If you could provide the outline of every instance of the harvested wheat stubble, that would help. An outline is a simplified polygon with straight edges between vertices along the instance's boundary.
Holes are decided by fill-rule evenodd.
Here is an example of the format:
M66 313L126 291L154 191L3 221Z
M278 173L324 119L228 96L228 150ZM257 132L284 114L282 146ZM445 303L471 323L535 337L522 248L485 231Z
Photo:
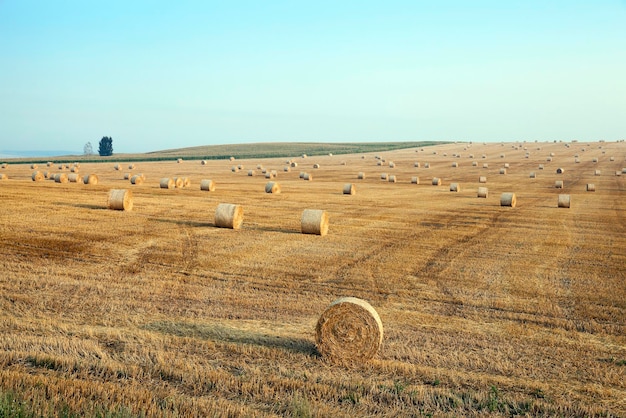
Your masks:
M363 172L359 172L357 176L357 180L358 179L362 180L365 179L365 174Z
M561 190L564 186L564 182L562 180L559 180L555 181L555 188L560 188Z
M364 300L352 297L345 297L334 301L323 313L316 324L316 345L323 358L331 362L343 364L360 364L373 358L379 352L383 339L383 327L379 316L374 308Z
M45 177L40 171L36 171L32 173L31 177L32 181L43 181Z
M63 173L57 173L59 174L55 174L54 179L56 183L68 183L69 180L67 174Z
M175 183L174 179L170 178L161 178L159 183L160 187L160 188L167 189L171 189L175 188Z
M561 208L570 208L571 201L570 196L569 194L559 194L558 199L558 207Z
M239 229L243 222L243 210L242 206L238 205L225 203L222 203L217 206L215 213L215 220L214 222L216 227L226 228L233 229Z
M356 191L354 184L350 183L345 183L343 189L343 194L352 195L353 195L357 192Z
M311 234L323 236L327 234L329 227L329 218L325 210L309 209L305 209L302 214L301 219L301 232L304 234Z
M184 185L184 181L182 177L175 177L174 179L174 183L176 188L182 188Z
M595 184L592 184L590 183L586 185L586 191L590 192L591 191L595 192L596 191Z
M488 196L488 188L486 187L478 187L477 193L477 197L480 198L487 198Z
M111 189L108 196L107 207L110 209L116 210L131 211L133 207L133 195L131 190L121 189Z
M411 179L411 183L414 184L419 184L419 177L412 177Z
M500 200L500 204L501 206L514 207L516 206L516 197L515 193L502 193L501 196Z
M441 185L441 180L440 178L434 177L432 180L432 185L437 186Z
M479 176L479 183L486 183L487 181L487 180L486 176Z
M461 189L459 184L457 183L451 183L450 186L450 191L453 192L460 192Z
M98 184L98 179L97 175L92 173L93 174L88 174L83 177L83 183L89 185L94 185Z
M277 182L267 182L265 186L265 192L267 193L276 194L280 194L281 192L281 187L279 183Z
M68 176L68 181L72 183L82 183L82 178L79 174L75 173L70 173Z
M394 175L389 175L388 180L388 181L392 183L396 183L396 176Z
M142 176L140 175L133 175L130 179L130 183L134 185L140 185L142 184L144 180Z
M208 191L212 192L215 191L215 183L213 180L209 179L202 179L200 183L200 190L204 191Z

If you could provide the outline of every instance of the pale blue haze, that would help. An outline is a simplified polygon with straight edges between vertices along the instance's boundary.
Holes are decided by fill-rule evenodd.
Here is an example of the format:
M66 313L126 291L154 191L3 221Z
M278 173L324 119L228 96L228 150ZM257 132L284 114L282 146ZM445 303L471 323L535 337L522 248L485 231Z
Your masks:
M626 1L338 1L56 1L0 0L0 150L73 150L79 154L88 140L95 148L102 135L113 136L115 152L141 152L198 145L276 141L521 140L614 140L626 138Z

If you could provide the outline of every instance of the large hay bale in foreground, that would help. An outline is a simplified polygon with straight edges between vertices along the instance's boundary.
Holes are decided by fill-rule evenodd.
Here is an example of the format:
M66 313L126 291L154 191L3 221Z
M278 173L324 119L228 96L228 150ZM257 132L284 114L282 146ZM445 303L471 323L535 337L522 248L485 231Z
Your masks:
M239 205L224 203L222 203L217 206L215 213L215 220L214 222L216 227L228 228L233 229L238 229L241 227L243 220L243 208Z
M83 177L83 183L89 185L94 185L98 184L98 179L97 175L92 173L93 174L88 174L84 176Z
M45 177L40 171L36 171L32 173L31 177L32 181L43 181Z
M516 197L515 193L502 193L501 195L500 202L501 206L514 207L516 206Z
M175 183L174 179L170 178L161 178L159 184L161 189L171 189L175 188Z
M265 188L265 192L267 193L276 194L280 194L281 192L281 187L279 183L270 181L271 182L266 183Z
M323 313L316 324L316 342L317 348L323 358L335 363L352 364L360 364L373 358L381 348L383 337L383 327L379 316L374 308L364 300L352 297L345 297L334 301Z
M211 192L215 191L215 183L213 180L209 179L202 179L200 185L200 190L204 191L208 191Z
M116 210L131 211L133 207L133 195L131 190L121 189L111 189L108 196L107 206L109 209Z
M327 234L329 226L329 218L325 210L309 209L305 209L302 214L301 219L301 232L305 234L311 234L323 236Z
M486 187L478 187L477 193L477 197L480 198L487 198L488 196L488 188Z
M56 183L68 183L69 181L68 177L66 173L57 173L56 175L55 173L54 179Z
M571 201L570 196L569 194L559 194L558 199L558 207L561 208L570 208Z
M350 183L346 183L348 184L344 184L343 189L343 194L352 195L354 195L356 192L354 184Z

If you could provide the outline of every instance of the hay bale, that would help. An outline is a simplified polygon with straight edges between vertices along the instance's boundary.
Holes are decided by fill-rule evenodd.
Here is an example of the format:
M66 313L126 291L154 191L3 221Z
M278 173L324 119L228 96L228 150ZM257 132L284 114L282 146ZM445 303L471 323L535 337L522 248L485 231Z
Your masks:
M487 180L486 176L479 176L479 183L486 183L487 181Z
M316 164L313 165L314 170L315 169L319 169L320 167L320 165L316 163Z
M237 166L232 166L231 169L231 171L235 173L239 171L238 170Z
M593 163L597 163L598 162L598 158L593 158L592 161Z
M559 194L558 199L558 207L561 208L570 208L571 201L570 196L569 194Z
M419 162L415 162L414 165L415 168L419 168L420 167L420 163Z
M538 169L543 170L544 168L543 164L540 164L538 167Z
M191 187L191 180L187 177L183 177L183 187Z
M300 179L304 179L304 175L306 174L305 172L301 172L300 171L299 176Z
M171 189L175 188L175 183L174 179L170 178L161 178L159 184L161 189Z
M40 171L34 171L31 176L32 181L43 181L45 177Z
M232 156L230 157L229 158L230 161L234 161L235 159L236 158Z
M213 180L209 179L202 179L200 183L200 190L203 191L207 191L211 192L215 191L215 183Z
M389 175L388 180L388 181L392 183L396 183L396 176L394 175Z
M207 161L205 160L201 160L201 165L206 165L207 163Z
M88 174L84 176L83 177L83 183L86 184L90 185L94 185L98 184L98 179L97 175L92 173L93 174Z
M309 209L305 209L302 214L301 219L301 232L304 234L311 234L323 236L327 234L329 226L329 218L325 210Z
M430 168L430 164L428 163L424 163L424 168Z
M57 173L59 174L55 174L54 179L56 184L57 183L68 183L69 181L67 174L63 173Z
M453 192L460 192L460 185L457 183L451 183L450 186L450 191Z
M33 163L32 165L31 163L31 169L36 170L38 167L38 165Z
M255 171L253 170L249 170L248 172L248 176L253 176L255 175Z
M237 167L238 171L240 171L244 169L244 166L241 164L240 163Z
M356 191L354 184L350 183L346 183L343 187L343 194L352 195L353 195L357 192Z
M281 188L279 183L277 182L267 182L265 186L265 191L266 193L279 194L281 193Z
M135 165L133 164L129 164L128 167L129 170L131 170L135 169Z
M501 168L499 171L499 172L501 175L505 175L506 173L506 168Z
M611 162L615 160L615 159L612 155L609 160L611 161Z
M291 170L290 166L285 166L283 169L284 172L290 172Z
M387 173L381 173L381 177L380 175L381 180L387 180L388 178L388 177Z
M144 180L142 176L140 175L133 175L130 179L130 183L134 185L140 185L142 184Z
M228 228L233 229L238 229L241 227L243 220L243 208L239 205L224 203L222 203L217 206L215 213L215 220L214 222L216 227Z
M472 167L476 167L478 166L478 162L477 161L473 161L472 163Z
M79 171L79 167L75 166L73 167L71 167L70 170L71 173L78 173Z
M441 185L441 180L440 178L434 177L432 180L432 185L437 186Z
M362 180L365 179L365 173L361 172L359 172L357 176L357 180L358 179Z
M601 174L601 170L595 170L594 173L595 176L600 176Z
M488 188L486 187L478 187L477 193L477 197L480 198L487 198L488 196Z
M380 349L383 339L383 327L379 316L373 307L364 300L352 297L345 297L334 301L326 309L318 320L316 327L316 346L322 357L331 362L345 364L360 364L373 358Z
M290 163L290 165L293 169L294 168L298 167L298 163L294 161Z
M484 169L488 168L488 163L483 163L483 168L486 168Z
M536 178L536 176L535 172L531 172L530 174L530 178Z
M547 157L546 161L549 162L553 161L552 160L552 157Z
M504 166L505 170L506 169L510 168L510 164L509 163L505 163Z
M46 163L47 168L48 167L52 167L54 164L54 163L50 161Z
M44 171L43 174L45 179L50 179L51 175L53 176L52 172L50 171Z
M310 173L306 173L306 171L303 175L302 179L306 181L312 181L312 175Z
M182 177L175 177L174 179L174 183L176 188L183 188L184 184L184 181Z
M562 174L564 171L564 169L560 167L556 169L556 173L558 174Z
M0 173L0 180L4 180L8 179L7 175L3 173Z
M452 165L453 168L458 168L458 164L457 162L453 162Z
M562 189L564 186L564 182L562 180L559 180L555 181L555 188L557 188Z
M119 189L111 189L108 196L107 206L109 209L116 210L131 211L133 207L133 195L131 190Z
M132 173L125 173L124 176L124 180L130 180L131 174Z
M414 176L414 177L411 178L411 184L419 184L419 177Z
M595 184L592 184L590 183L586 185L586 191L590 192L594 192L596 191Z
M377 166L382 166L383 165L382 161L377 161Z
M516 206L516 197L515 193L502 193L501 196L500 200L500 204L501 206L514 207Z
M621 170L622 174L626 174L626 168L622 168L622 172Z
M616 171L615 174L615 176L621 176L622 174L622 172L618 171Z
M388 165L389 165L389 168L395 168L395 163L391 161L390 161Z
M121 165L119 164L115 164L114 167L115 170L117 171L121 170Z
M68 181L72 183L82 183L82 178L79 174L75 173L70 173L68 176Z

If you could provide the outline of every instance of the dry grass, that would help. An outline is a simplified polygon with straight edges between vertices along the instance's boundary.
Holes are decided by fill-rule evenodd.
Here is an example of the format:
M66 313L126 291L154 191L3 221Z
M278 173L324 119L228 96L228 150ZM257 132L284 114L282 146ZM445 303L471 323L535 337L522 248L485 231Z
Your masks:
M526 145L529 151L493 144L453 144L385 152L384 157L394 161L399 182L393 188L381 180L374 154L355 154L340 157L319 156L315 182L303 183L296 172L280 174L283 193L269 200L263 190L266 179L230 171L229 161L172 161L140 163L148 181L133 187L134 211L106 211L108 190L129 187L109 163L81 163L81 170L99 175L98 185L31 181L30 163L10 163L3 171L9 178L0 182L0 198L10 210L0 211L3 238L0 242L0 404L11 395L39 415L58 416L64 410L83 417L118 411L144 416L464 416L493 415L626 416L626 176L594 176L595 168L611 173L626 166L626 143L603 143L606 155L594 144L543 143ZM315 324L330 302L346 295L366 299L379 313L385 332L382 348L375 359L352 368L332 366L319 357L315 344ZM307 206L326 210L333 221L332 232L324 237L300 234L300 215ZM212 227L217 203L227 201L245 206L246 219L239 231ZM198 183L209 174L221 186L209 195L198 188L167 190L159 188L159 178L185 176ZM497 176L498 169L473 167L462 157L457 168L451 168L452 154L472 152L498 168L502 151L511 165L506 176ZM414 175L464 184L462 192L408 182ZM354 172L364 172L357 194L346 200L340 188L354 179ZM244 166L283 167L285 158L240 160ZM519 198L516 208L500 208L500 194L514 190ZM479 175L491 176L488 198L476 199ZM553 204L560 193L570 194L576 203L567 211ZM541 162L547 168L536 180L527 177ZM430 160L430 169L414 167L414 161ZM596 193L586 193L585 184L594 182ZM554 189L556 179L566 180L563 189ZM544 162L548 152L555 152L554 162ZM566 171L556 175L557 164Z

